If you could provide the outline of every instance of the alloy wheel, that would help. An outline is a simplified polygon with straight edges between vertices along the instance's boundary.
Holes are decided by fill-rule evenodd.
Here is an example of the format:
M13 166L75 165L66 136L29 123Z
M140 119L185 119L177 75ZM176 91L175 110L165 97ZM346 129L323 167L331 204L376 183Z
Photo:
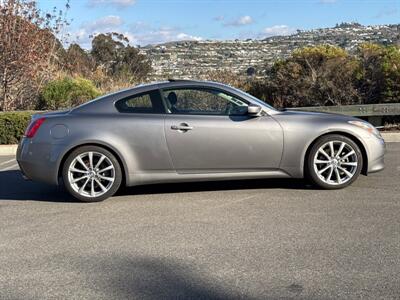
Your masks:
M313 161L314 170L318 177L325 183L331 185L341 185L351 180L357 171L358 163L358 158L356 152L351 145L343 141L329 141L320 147L315 154Z
M80 154L73 159L68 169L68 177L69 183L73 190L82 196L93 198L101 196L110 190L115 180L115 168L111 160L105 155L101 153L93 151L85 152Z

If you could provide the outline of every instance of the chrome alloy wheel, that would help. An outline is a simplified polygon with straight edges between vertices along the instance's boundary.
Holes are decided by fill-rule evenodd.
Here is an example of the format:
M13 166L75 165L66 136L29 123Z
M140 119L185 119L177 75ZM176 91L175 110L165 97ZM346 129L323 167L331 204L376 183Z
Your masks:
M73 190L83 196L92 198L101 196L110 190L115 180L115 169L111 160L103 154L98 152L84 152L73 159L68 169L68 177L69 183Z
M322 181L330 185L338 185L343 184L350 180L353 177L357 170L358 162L358 158L356 153L352 146L342 141L329 141L321 146L316 153L313 160L314 171Z

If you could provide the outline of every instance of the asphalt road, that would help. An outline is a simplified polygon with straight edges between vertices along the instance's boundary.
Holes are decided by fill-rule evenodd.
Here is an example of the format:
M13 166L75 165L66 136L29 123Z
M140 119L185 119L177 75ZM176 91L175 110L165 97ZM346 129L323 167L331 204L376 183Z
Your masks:
M315 190L302 181L290 180L266 180L189 184L158 185L125 189L117 196L102 203L86 204L75 202L60 188L24 181L10 157L0 157L0 210L0 299L7 299L288 299L400 299L400 143L388 145L387 168L383 172L362 177L347 189L336 191Z

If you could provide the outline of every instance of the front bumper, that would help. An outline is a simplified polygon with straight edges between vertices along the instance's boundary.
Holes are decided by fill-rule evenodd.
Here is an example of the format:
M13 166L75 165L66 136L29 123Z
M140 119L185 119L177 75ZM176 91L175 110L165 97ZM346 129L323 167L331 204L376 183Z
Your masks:
M18 146L16 158L23 176L24 178L53 185L58 185L58 158L55 154L56 150L53 145L46 143L33 143L29 138L22 138Z
M384 169L385 166L384 161L384 156L386 152L386 144L383 138L371 137L372 138L366 139L366 145L368 149L368 173L373 173L378 172Z

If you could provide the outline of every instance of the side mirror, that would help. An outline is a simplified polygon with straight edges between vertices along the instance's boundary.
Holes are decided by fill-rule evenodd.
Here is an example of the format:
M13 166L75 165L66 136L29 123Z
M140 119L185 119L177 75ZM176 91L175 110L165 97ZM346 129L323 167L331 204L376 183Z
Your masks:
M262 107L254 104L250 104L248 107L247 114L251 116L259 116L262 110Z

